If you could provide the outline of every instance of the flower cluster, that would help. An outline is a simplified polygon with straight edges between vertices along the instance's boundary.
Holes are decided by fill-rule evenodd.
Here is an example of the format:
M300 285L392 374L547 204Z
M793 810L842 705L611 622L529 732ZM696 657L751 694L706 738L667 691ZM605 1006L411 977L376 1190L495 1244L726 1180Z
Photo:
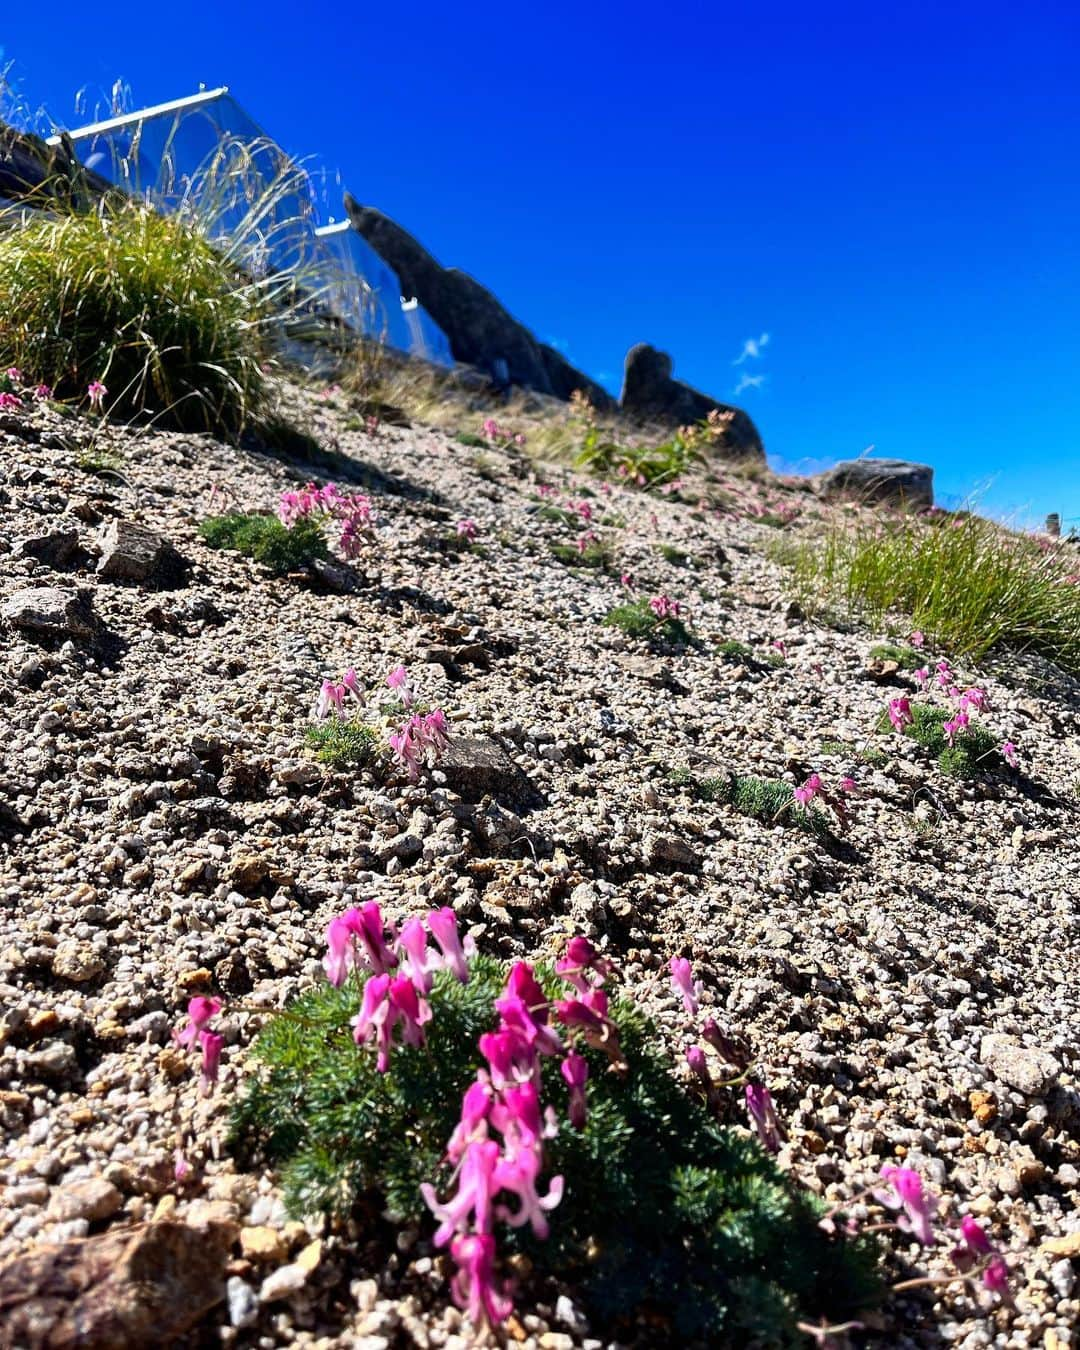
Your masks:
M332 712L339 718L344 717L344 708L346 699L361 703L361 693L358 676L354 668L349 667L339 681L323 680L312 715L315 720L320 721L328 717Z
M529 963L517 962L511 969L503 994L495 1003L499 1026L478 1039L484 1064L463 1097L460 1119L447 1145L447 1161L455 1166L456 1194L441 1203L432 1184L422 1186L423 1197L440 1224L435 1235L436 1246L448 1246L458 1269L451 1284L454 1298L477 1328L503 1321L513 1308L508 1288L496 1275L496 1220L517 1228L529 1223L534 1236L542 1241L549 1233L548 1214L562 1199L563 1177L553 1176L544 1195L538 1185L544 1166L544 1143L559 1131L556 1112L542 1103L542 1061L559 1057L560 1073L569 1093L567 1113L572 1128L585 1128L588 1062L574 1045L578 1038L618 1059L618 1034L608 1015L608 999L603 986L612 968L583 936L573 938L555 967L571 996L550 1002Z
M850 797L856 790L856 784L853 776L845 775L836 781L836 791L830 790L819 772L810 773L803 783L795 787L792 794L794 802L807 811L816 800L832 809L841 827L847 826L848 808L844 798Z
M668 619L677 619L681 616L682 607L680 603L663 594L649 600L648 604L658 621L664 621Z
M686 1051L686 1064L702 1085L708 1105L715 1113L721 1108L720 1088L743 1084L748 1117L761 1143L771 1154L778 1152L781 1145L781 1131L770 1092L754 1069L749 1047L741 1037L720 1027L713 1017L707 1017L696 1032L714 1051L727 1072L726 1077L719 1083L713 1078L705 1051L701 1045L693 1044ZM672 957L668 966L674 992L681 998L687 1018L696 1019L700 1009L701 984L694 979L691 963L686 958Z
M217 1079L221 1052L224 1044L224 1037L210 1029L210 1023L221 1010L223 1001L215 997L195 996L189 1001L186 1021L180 1029L172 1032L175 1045L188 1048L198 1045L201 1051L200 1090L203 1095L208 1095Z
M932 671L928 665L915 670L912 675L920 688L935 688L947 697L952 704L951 715L940 725L947 746L954 747L958 737L971 726L972 715L988 712L989 700L984 690L976 687L964 687L947 659L943 658L936 662ZM888 719L896 732L902 734L915 723L915 718L910 700L904 695L890 700L887 710ZM1018 753L1012 741L1005 741L1000 748L1000 755L1012 769L1018 767ZM912 634L913 644L921 647L926 639L920 631Z
M424 1043L424 1026L432 1017L427 999L437 970L446 969L464 984L469 979L466 957L472 950L471 939L460 940L456 917L450 908L435 909L422 920L414 915L399 929L385 924L378 902L371 901L333 918L326 930L327 953L322 964L329 983L340 988L351 971L365 978L360 1010L352 1020L354 1040L360 1046L374 1039L377 1049L377 1071L384 1074L389 1068L395 1030L400 1027L401 1043L415 1047ZM437 945L437 952L428 947L429 933Z
M278 509L278 517L289 530L302 518L313 517L321 522L332 519L341 522L339 547L346 558L356 558L360 552L364 533L370 530L372 522L372 502L364 493L342 493L335 484L329 483L320 488L310 481L301 490L286 490L281 493Z
M53 398L53 390L49 385L41 384L31 387L19 367L11 366L0 373L0 410L17 410L23 408L26 397L31 397L38 401L45 401Z
M88 385L87 390L87 396L92 410L100 413L103 409L103 402L104 398L108 393L108 389L101 381L95 380Z
M447 722L444 712L439 708L426 713L414 713L393 733L388 738L390 747L395 756L408 773L411 781L418 781L421 766L432 764L436 758L449 744Z
M486 418L482 424L482 434L484 438L490 445L506 447L513 446L524 447L526 443L526 436L521 433L513 433L501 427L494 418Z

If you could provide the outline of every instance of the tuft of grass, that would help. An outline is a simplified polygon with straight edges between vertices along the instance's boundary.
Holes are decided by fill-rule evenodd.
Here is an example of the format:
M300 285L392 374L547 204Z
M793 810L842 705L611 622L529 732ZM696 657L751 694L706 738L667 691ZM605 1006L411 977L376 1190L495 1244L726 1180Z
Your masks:
M675 546L660 542L656 547L657 551L669 564L681 568L696 568L697 562L693 555Z
M548 523L554 523L575 529L582 528L583 522L577 513L545 503L537 509L535 513L536 519Z
M824 813L812 805L808 808L796 803L791 785L783 780L764 779L747 775L696 775L686 767L672 770L668 777L675 785L687 788L697 800L729 804L740 813L768 825L783 823L805 830L823 839L831 838L831 831Z
M922 665L924 658L917 649L906 644L882 643L876 645L870 649L869 655L871 659L896 662L901 669L908 670L913 670Z
M364 723L332 718L308 727L305 733L305 741L318 760L336 768L361 767L371 763L378 753L379 738L375 730Z
M692 642L691 634L680 619L673 617L659 619L643 598L613 607L604 618L603 625L618 628L629 637L652 640L663 639L674 644L687 645Z
M1066 541L1050 545L971 514L902 515L885 518L878 514L841 519L822 534L793 547L786 553L803 606L818 611L829 602L842 604L851 614L877 624L894 611L909 615L910 622L958 655L976 659L996 647L1036 651L1074 672L1080 672L1080 585L1069 579L1077 574L1075 554Z
M551 552L556 559L569 566L578 566L606 570L611 567L613 560L611 550L602 541L590 542L582 552L576 545L557 543L551 545Z
M717 655L727 659L744 662L753 660L753 653L750 647L738 640L730 639L718 643L715 650Z
M160 215L141 202L109 200L90 212L32 216L19 225L0 232L0 366L14 365L53 387L58 398L85 400L88 384L98 379L108 385L108 414L126 419L151 416L185 429L237 433L265 406L268 384L263 370L266 311L262 286L246 277L212 245L193 219Z
M888 757L884 752L871 746L856 747L846 742L837 740L824 740L820 743L819 750L821 755L843 757L852 757L872 767L879 767L887 763Z
M329 555L326 541L319 523L308 517L301 518L288 530L275 515L235 512L206 519L199 525L199 535L210 548L234 550L252 558L277 576L301 568L314 559L324 559Z

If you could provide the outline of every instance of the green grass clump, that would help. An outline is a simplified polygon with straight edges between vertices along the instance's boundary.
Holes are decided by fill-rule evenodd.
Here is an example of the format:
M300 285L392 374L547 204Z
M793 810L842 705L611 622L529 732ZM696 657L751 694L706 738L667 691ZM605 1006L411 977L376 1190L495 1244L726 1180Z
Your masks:
M277 517L263 514L235 512L206 519L199 525L199 535L210 548L234 550L254 559L277 576L300 569L314 559L325 559L328 555L328 548L320 525L309 517L301 517L291 529L285 527Z
M740 813L768 825L780 823L791 825L827 839L831 833L826 817L815 805L805 807L796 803L791 785L782 780L769 780L747 775L696 775L686 767L671 771L670 782L688 789L697 800L729 804Z
M925 658L917 649L905 644L881 643L871 648L869 653L870 659L896 662L901 669L908 670L913 670L922 665Z
M579 528L583 525L580 516L574 512L548 504L543 504L535 512L537 520L549 523L556 523L569 528Z
M551 546L551 552L555 558L566 565L593 568L607 570L613 561L610 549L601 541L589 542L583 552L576 545L556 543Z
M656 545L657 552L671 565L681 568L696 568L696 560L693 555L675 546L663 543Z
M456 437L457 442L467 447L485 450L490 448L490 444L488 440L482 436L468 432L459 432Z
M334 718L309 726L305 733L305 742L314 751L316 759L335 768L361 767L370 763L378 753L379 738L376 732L366 724Z
M844 757L852 757L867 765L878 768L888 762L888 757L883 751L871 746L856 747L844 741L832 740L823 740L820 745L819 750L822 755Z
M753 660L753 652L749 646L737 640L731 639L719 642L716 647L716 654L724 658L744 662Z
M109 387L105 404L111 416L130 418L152 415L183 429L237 432L263 409L267 395L262 335L266 319L262 288L247 279L212 245L195 223L178 215L161 216L140 202L104 203L84 214L36 215L23 224L0 232L0 366L16 365L34 380L51 384L58 398L85 400L88 383L99 379Z
M955 733L953 746L949 746L943 727L952 715L950 711L934 705L911 704L913 723L905 729L905 735L923 747L936 761L941 772L949 776L968 780L1001 768L1004 762L999 751L999 741L982 723L972 720L967 727ZM876 725L879 734L893 731L886 712Z
M912 624L958 655L978 658L995 647L1036 651L1074 672L1080 671L1080 586L1067 581L1076 571L1075 553L1065 540L1050 546L976 516L939 514L934 516L863 516L834 524L822 534L793 547L788 555L800 598L810 608L838 602L855 615L877 625L890 613L903 612Z
M611 1004L627 1069L611 1073L601 1052L584 1049L590 1064L588 1120L581 1133L565 1124L545 1146L545 1176L564 1176L563 1200L551 1214L551 1236L541 1243L525 1228L497 1227L500 1254L525 1253L539 1275L580 1290L591 1317L610 1334L648 1309L661 1343L703 1338L710 1344L801 1345L796 1321L847 1318L881 1296L874 1240L831 1239L816 1225L824 1206L792 1183L747 1133L719 1126L701 1100L688 1094L673 1077L656 1027L620 997ZM464 987L442 971L435 977L426 1046L395 1048L387 1074L377 1074L372 1047L356 1047L350 1025L360 994L351 981L338 990L325 985L299 999L264 1028L254 1046L255 1069L234 1111L230 1143L248 1163L257 1159L280 1169L287 1205L294 1215L390 1211L400 1225L435 1226L418 1188L431 1179L442 1196L452 1188L451 1170L444 1162L446 1143L458 1120L463 1092L476 1077L478 1036L495 1027L494 1001L503 992L508 966L488 958L476 958ZM543 1060L542 1098L563 1114L566 1096L556 1057ZM559 987L548 971L539 973L550 995Z
M653 640L662 639L672 643L686 645L692 642L691 636L683 621L675 617L659 619L644 598L613 607L603 619L604 625L618 628L629 637Z

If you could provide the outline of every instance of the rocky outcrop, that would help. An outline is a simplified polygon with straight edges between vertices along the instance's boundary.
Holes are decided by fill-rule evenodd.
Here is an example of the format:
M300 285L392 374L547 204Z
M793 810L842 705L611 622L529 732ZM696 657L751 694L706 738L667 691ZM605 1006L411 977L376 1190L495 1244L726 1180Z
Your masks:
M539 343L524 325L514 319L494 295L465 272L443 266L404 229L377 209L361 205L346 193L345 206L352 225L398 275L405 296L415 296L448 337L455 360L479 368L501 380L501 365L504 361L508 383L567 400L575 389L583 389L595 407L607 408L614 402L603 388L578 371L556 351Z
M826 497L853 497L863 501L885 502L912 507L929 507L933 505L933 468L927 465L895 459L874 459L866 458L841 462L818 476L815 481L819 491Z
M704 420L713 409L734 414L719 448L721 452L739 458L764 458L764 447L755 425L746 413L711 397L672 377L673 364L671 357L647 344L638 344L628 351L625 363L623 388L620 401L623 411L639 418L672 426L688 425Z

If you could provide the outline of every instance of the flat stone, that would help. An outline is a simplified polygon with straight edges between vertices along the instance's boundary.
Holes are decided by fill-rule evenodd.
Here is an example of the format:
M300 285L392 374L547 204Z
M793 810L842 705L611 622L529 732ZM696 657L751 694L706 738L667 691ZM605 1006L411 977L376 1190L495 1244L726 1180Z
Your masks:
M102 555L97 568L98 576L106 580L144 582L152 578L165 582L176 582L186 569L186 564L166 538L153 529L128 520L119 519L110 522L101 541Z
M172 1344L224 1299L228 1236L212 1229L198 1232L178 1222L159 1222L53 1245L41 1246L0 1266L0 1346L44 1348L51 1350L146 1350Z
M933 505L933 468L928 465L902 460L865 458L840 462L814 479L818 491L828 498L851 496L870 503L883 501L915 507L929 507Z
M260 1302L265 1303L289 1297L301 1291L306 1283L309 1271L296 1262L281 1266L263 1280L259 1295Z
M1080 1258L1080 1230L1065 1235L1049 1239L1041 1245L1040 1251L1059 1257Z
M242 1254L246 1259L257 1262L280 1263L284 1261L288 1253L285 1240L281 1232L268 1226L257 1225L242 1228L240 1232L240 1242Z
M95 1222L110 1217L120 1209L123 1202L122 1194L116 1186L102 1178L92 1178L87 1180L65 1185L54 1191L49 1204L49 1213L51 1217L63 1222L80 1219Z
M474 804L489 795L519 814L543 805L545 798L500 745L488 738L451 736L449 745L436 761L436 769L444 775L448 786L466 801Z
M94 636L98 626L92 610L92 592L85 590L73 590L54 587L32 587L18 590L0 605L0 617L14 628L47 636L80 638L85 639Z
M79 530L72 528L67 529L59 528L24 539L19 548L20 556L31 557L52 567L64 567L71 563L80 550Z
M1061 1073L1060 1063L1047 1050L1025 1045L1013 1036L995 1033L983 1036L980 1046L980 1059L999 1081L1028 1096L1037 1097L1043 1096Z

